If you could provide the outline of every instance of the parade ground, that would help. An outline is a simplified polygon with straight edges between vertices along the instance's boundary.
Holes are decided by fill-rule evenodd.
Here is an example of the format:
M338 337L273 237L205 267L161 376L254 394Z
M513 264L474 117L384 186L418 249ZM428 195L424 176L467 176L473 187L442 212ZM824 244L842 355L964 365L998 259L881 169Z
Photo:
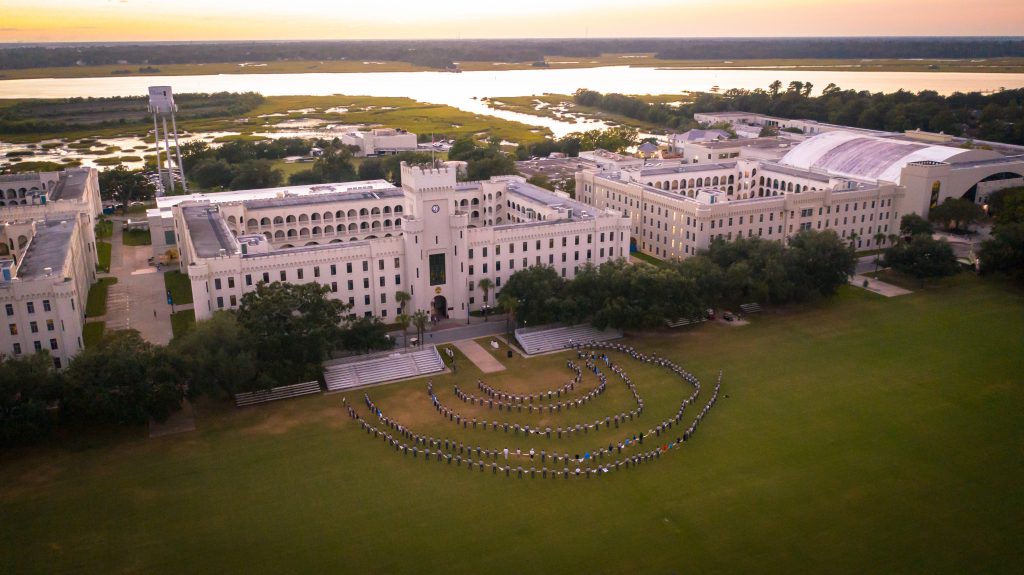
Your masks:
M685 412L691 419L706 402L722 369L721 395L692 438L641 465L599 475L533 479L406 456L366 432L342 408L342 395L369 421L377 422L364 404L364 391L386 415L419 433L500 451L522 448L513 465L542 465L523 454L528 448L575 455L645 430L673 415L693 388L664 369L612 353L614 362L627 371L644 402L643 413L632 421L559 439L459 426L438 414L426 390L426 378L245 408L204 399L195 405L196 431L149 439L145 432L71 436L29 450L0 453L0 573L642 573L1007 573L1019 570L1024 478L1024 297L1019 289L966 274L895 299L846 285L835 299L793 308L767 309L740 326L717 321L654 334L630 334L618 342L670 359L701 379L702 394ZM503 391L529 394L558 387L571 379L572 351L528 358L492 349L489 337L476 340L505 368L484 374L456 348L457 370L431 377L438 401L469 416L556 428L636 409L635 397L608 371L608 389L575 409L538 415L470 405L455 397L454 386L479 395L478 380ZM675 439L681 428L645 440L650 449ZM598 385L586 372L574 398Z

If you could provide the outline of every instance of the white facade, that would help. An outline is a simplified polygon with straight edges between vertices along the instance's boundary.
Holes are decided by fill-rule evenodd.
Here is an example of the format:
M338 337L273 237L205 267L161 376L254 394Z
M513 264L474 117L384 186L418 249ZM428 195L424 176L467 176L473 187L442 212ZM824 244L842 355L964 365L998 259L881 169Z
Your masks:
M413 296L405 311L425 310L435 316L460 318L495 302L502 285L514 272L533 265L550 265L569 279L586 263L598 264L627 255L630 222L615 210L597 210L525 182L520 176L504 176L481 182L456 182L456 167L422 168L402 165L402 189L377 181L300 188L294 195L285 191L265 199L241 199L243 192L213 194L174 205L171 209L183 270L190 277L197 319L208 318L215 310L236 308L242 295L261 281L318 282L331 287L334 297L350 303L355 316L376 316L392 322L401 309L394 295L401 290ZM486 302L476 283L485 277L495 285Z
M5 199L0 211L0 317L4 320L0 332L0 354L16 356L48 350L57 368L65 367L73 356L83 348L82 327L89 287L95 280L97 259L93 217L101 211L97 172L89 167L56 172L0 176L0 193Z
M761 237L782 241L803 229L833 230L843 238L852 238L858 250L881 247L874 236L896 234L903 214L914 213L927 217L929 209L948 198L965 197L982 204L991 192L1024 182L1024 149L1011 149L1011 156L991 151L934 144L935 139L916 134L888 134L858 130L845 132L828 125L818 135L794 145L771 138L694 143L701 155L678 162L665 161L621 169L589 168L577 173L577 197L598 208L620 210L630 218L637 249L662 258L686 258L709 246L713 238ZM727 114L698 118L702 121L722 121L727 117L747 122L757 115Z
M417 135L408 131L386 128L367 131L355 131L344 133L341 137L342 144L356 146L360 149L357 156L391 155L402 152L417 151Z

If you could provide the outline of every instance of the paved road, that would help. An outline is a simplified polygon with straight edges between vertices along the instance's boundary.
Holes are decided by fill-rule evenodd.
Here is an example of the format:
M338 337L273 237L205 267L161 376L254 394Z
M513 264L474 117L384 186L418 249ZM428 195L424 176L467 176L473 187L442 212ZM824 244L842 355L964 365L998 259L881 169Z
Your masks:
M428 345L434 345L493 335L505 334L506 324L504 316L491 316L489 321L485 322L478 318L472 318L472 323L468 325L457 323L453 320L447 320L436 326L429 328L424 337L424 343ZM405 344L401 330L390 334L396 342L396 348L404 348ZM414 327L410 327L408 337L411 339L416 337L416 331Z

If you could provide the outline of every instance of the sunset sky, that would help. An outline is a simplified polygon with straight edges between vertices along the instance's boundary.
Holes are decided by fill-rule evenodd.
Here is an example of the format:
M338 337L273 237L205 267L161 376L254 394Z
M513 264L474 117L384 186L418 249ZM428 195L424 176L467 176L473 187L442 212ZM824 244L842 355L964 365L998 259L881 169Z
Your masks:
M339 0L268 1L263 0L0 0L0 42L292 39L590 37L791 36L932 35L1020 35L1024 29L1024 0L647 0L639 3L626 0L523 0L492 2L486 0L354 2Z

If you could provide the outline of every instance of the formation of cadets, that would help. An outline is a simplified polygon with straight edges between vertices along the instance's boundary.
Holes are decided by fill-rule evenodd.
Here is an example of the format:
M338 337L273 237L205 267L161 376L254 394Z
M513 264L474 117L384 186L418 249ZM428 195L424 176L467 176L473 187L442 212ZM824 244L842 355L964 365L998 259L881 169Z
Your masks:
M488 422L463 417L443 405L434 393L431 380L427 384L427 392L436 410L449 420L465 428L510 432L517 436L542 435L549 439L599 429L602 422L607 428L631 421L643 412L643 401L626 372L611 360L603 349L625 354L636 360L667 368L693 386L693 391L681 404L676 414L650 429L580 454L560 453L519 448L489 449L447 439L417 434L405 426L387 417L368 395L364 393L364 404L377 420L375 424L367 422L344 396L341 401L348 413L370 437L382 440L394 450L412 458L460 467L465 465L468 470L520 478L595 478L613 471L625 470L654 461L691 439L700 423L717 401L722 381L721 370L710 398L683 432L670 440L670 429L681 426L685 408L696 400L701 388L700 380L670 360L640 353L630 346L605 342L571 345L586 367L599 377L602 388L607 383L597 364L601 361L623 380L637 401L638 409L588 423L553 430L495 421ZM571 391L582 380L582 370L571 359L566 365L577 374L570 383L556 390L530 395L505 394L478 381L478 385L492 400L496 398L511 411L512 404L522 409L524 401L533 413L532 401L541 399L547 394Z
M570 359L566 366L575 372L575 377L564 386L560 388L536 394L526 395L509 394L497 391L477 379L477 386L486 393L488 397L479 397L465 393L456 385L453 390L457 398L472 405L486 406L490 409L497 407L498 411L505 410L523 412L524 408L529 413L554 413L579 407L603 393L607 387L607 380L605 375L588 360L587 367L593 371L598 378L599 384L596 388L577 398L545 404L540 404L546 395L547 399L562 398L563 390L567 396L583 378L583 370ZM535 398L539 405L534 405Z

